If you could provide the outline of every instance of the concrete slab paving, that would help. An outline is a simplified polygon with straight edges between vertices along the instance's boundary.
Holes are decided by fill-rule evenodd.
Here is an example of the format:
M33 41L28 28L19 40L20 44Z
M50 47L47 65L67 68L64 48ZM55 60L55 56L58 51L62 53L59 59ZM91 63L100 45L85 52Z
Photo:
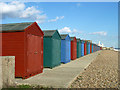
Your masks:
M94 60L101 51L96 51L98 52L95 52L91 54L81 57L66 64L61 64L61 65L56 67L52 69L46 68L44 68L43 73L39 74L24 80L20 79L16 79L16 83L20 85L22 84L37 85L43 86L46 87L61 88L65 88L69 87L69 86L82 71Z

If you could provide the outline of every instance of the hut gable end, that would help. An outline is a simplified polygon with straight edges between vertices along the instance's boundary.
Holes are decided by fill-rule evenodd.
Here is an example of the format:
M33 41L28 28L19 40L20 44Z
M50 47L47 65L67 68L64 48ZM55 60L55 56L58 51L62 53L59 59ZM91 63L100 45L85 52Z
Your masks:
M33 23L24 30L28 32L27 33L33 34L37 36L43 36L45 34L43 32L36 22Z
M53 34L52 38L61 40L61 37L58 31L56 30L57 31Z
M77 38L77 42L80 42L80 38Z
M68 34L66 38L67 41L71 41L70 36Z
M65 40L70 41L71 40L69 35L67 34L62 34L60 35L62 40Z
M44 37L52 37L53 35L56 31L57 30L43 30L44 34Z
M72 41L78 42L77 41L76 37L69 37L71 38L71 42Z

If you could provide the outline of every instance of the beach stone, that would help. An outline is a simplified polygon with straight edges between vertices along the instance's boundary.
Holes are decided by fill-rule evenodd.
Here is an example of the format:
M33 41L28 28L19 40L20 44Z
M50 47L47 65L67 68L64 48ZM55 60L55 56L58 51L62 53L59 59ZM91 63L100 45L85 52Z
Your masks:
M83 88L118 88L118 86L120 82L120 76L117 75L120 75L120 68L118 71L118 52L116 52L112 50L102 50L102 52L97 57L86 69L86 70L83 71L77 79L78 79L80 80L78 81L80 82L75 82L78 80L74 81L71 85L72 85L72 88L78 88L76 87ZM83 79L80 79L79 78L82 76ZM77 86L78 85L80 86Z

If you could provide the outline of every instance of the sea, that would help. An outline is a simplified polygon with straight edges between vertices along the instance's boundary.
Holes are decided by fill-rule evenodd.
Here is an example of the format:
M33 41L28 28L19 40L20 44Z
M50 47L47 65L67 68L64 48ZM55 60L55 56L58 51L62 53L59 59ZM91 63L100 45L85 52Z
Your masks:
M115 51L120 51L120 48L114 48Z

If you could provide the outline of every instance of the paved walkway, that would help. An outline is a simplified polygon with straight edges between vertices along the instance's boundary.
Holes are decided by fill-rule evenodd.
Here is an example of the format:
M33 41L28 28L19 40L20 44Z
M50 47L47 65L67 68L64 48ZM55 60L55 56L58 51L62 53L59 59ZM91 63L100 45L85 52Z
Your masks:
M45 87L63 88L65 88L69 87L69 86L82 71L94 60L101 51L97 51L97 52L87 55L77 59L66 64L61 64L61 65L56 67L52 69L46 68L44 69L43 73L39 74L24 80L20 79L16 79L16 81L18 84L22 84L37 85L41 85Z

